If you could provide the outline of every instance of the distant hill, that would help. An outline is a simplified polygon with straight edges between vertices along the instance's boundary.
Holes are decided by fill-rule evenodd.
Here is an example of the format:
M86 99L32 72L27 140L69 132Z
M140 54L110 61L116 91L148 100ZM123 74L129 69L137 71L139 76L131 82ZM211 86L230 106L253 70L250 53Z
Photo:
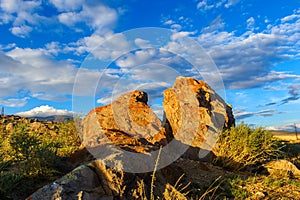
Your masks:
M53 116L42 117L36 116L28 117L26 118L32 119L36 119L40 121L46 121L61 122L66 121L73 120L73 116L67 115L51 115Z

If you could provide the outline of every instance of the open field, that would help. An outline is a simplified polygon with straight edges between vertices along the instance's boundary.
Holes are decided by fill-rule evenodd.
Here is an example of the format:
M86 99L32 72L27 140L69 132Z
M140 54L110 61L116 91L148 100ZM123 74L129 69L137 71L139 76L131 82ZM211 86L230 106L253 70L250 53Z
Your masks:
M300 133L298 133L298 137L297 137L295 132L279 131L270 131L274 137L278 138L278 139L286 141L290 141L292 143L300 143Z

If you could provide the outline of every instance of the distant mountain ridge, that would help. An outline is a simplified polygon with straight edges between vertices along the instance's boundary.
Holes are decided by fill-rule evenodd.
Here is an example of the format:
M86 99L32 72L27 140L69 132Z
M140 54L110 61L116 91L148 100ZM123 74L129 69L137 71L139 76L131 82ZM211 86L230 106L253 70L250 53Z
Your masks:
M0 118L0 123L4 123L6 124L12 122L12 123L16 123L20 121L25 120L29 122L27 123L38 122L53 122L57 123L67 121L73 120L73 116L67 115L55 115L44 117L37 116L25 117L17 115L1 115Z
M46 121L61 122L66 121L73 120L73 116L67 115L53 115L44 117L37 116L25 117L31 119L36 119L40 121Z

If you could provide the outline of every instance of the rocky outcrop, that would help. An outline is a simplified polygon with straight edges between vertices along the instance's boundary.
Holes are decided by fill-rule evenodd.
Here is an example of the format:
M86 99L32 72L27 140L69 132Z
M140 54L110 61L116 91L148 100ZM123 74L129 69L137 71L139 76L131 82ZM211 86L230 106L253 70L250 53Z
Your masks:
M28 197L27 200L55 199L72 200L84 199L87 200L101 200L121 198L124 199L140 199L142 193L147 194L146 197L149 197L152 178L152 173L135 174L123 172L111 167L107 167L104 162L100 160L96 160L86 165L83 165L78 167L58 180L43 187ZM166 189L167 183L174 184L182 174L184 172L175 164L164 169L158 170L155 175L155 183L154 194L156 196L161 196Z
M206 83L190 78L178 77L173 87L164 91L164 107L167 124L163 124L147 104L148 97L145 92L137 90L122 95L109 105L98 107L90 111L82 121L82 144L85 148L78 152L74 159L75 161L88 150L97 159L88 164L81 166L69 174L32 194L28 199L39 199L43 194L45 199L64 199L68 200L79 199L144 199L149 197L153 188L153 196L168 199L186 199L173 187L180 181L180 185L186 185L190 182L197 185L198 183L210 185L211 183L202 180L210 176L209 181L218 177L225 172L206 163L189 160L194 158L199 159L199 151L206 155L212 148L220 130L229 127L234 124L234 120L231 109ZM182 154L176 157L177 148L182 146L190 148L183 158L179 158ZM179 178L185 173L189 174L183 178ZM155 176L151 173L155 168Z
M170 127L167 129L174 137L177 140L192 147L186 155L191 158L204 157L213 147L217 139L219 132L224 128L232 126L234 124L234 120L231 107L227 105L221 97L211 88L205 82L196 80L192 78L178 77L174 83L173 87L164 91L164 99L163 104L166 115L167 122ZM198 156L196 152L202 149Z
M154 149L158 149L159 146L166 144L167 140L166 141L167 136L161 122L147 104L148 98L146 93L138 90L125 94L117 98L113 103L106 106L97 107L90 112L88 114L83 121L83 145L91 149L102 145L113 144L130 151L135 152L146 152Z
M225 103L223 99L203 81L199 81L192 78L178 77L175 82L172 88L165 90L163 103L166 115L167 123L163 128L162 123L147 104L148 97L145 92L137 90L122 95L109 105L98 107L89 112L83 121L82 137L84 146L95 152L97 148L110 145L115 145L129 151L140 153L144 153L156 150L162 145L166 145L173 137L179 142L192 147L193 151L189 150L190 158L198 158L200 154L206 155L212 148L218 136L219 131L234 124L234 120L231 107ZM203 150L199 154L199 149Z

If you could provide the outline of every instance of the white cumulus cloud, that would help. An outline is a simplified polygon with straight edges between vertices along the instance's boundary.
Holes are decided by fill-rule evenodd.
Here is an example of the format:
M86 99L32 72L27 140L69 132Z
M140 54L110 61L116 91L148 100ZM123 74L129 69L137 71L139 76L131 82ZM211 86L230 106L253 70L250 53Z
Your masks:
M10 30L13 34L20 37L24 37L29 34L32 30L32 29L31 25L35 25L39 23L38 19L41 19L41 15L40 17L35 11L41 5L41 1L37 0L21 1L23 0L1 0L0 3L0 24L6 24L10 22L13 22L11 27Z
M112 27L118 18L118 14L116 10L101 4L95 5L93 5L83 4L82 9L77 12L73 12L75 11L61 13L58 17L59 21L64 24L71 27L77 24L78 23L84 23L97 32L104 33L110 31Z
M50 0L51 3L60 11L71 11L79 9L82 5L84 1L85 0Z
M55 108L48 105L41 105L43 106L36 107L31 110L23 112L16 113L16 115L18 115L24 117L46 117L56 115L63 115L72 116L73 114L73 112L71 112L65 109L55 109Z
M29 34L32 30L32 27L26 25L22 25L17 27L13 27L9 30L11 30L12 34L16 35L20 37L24 37Z

